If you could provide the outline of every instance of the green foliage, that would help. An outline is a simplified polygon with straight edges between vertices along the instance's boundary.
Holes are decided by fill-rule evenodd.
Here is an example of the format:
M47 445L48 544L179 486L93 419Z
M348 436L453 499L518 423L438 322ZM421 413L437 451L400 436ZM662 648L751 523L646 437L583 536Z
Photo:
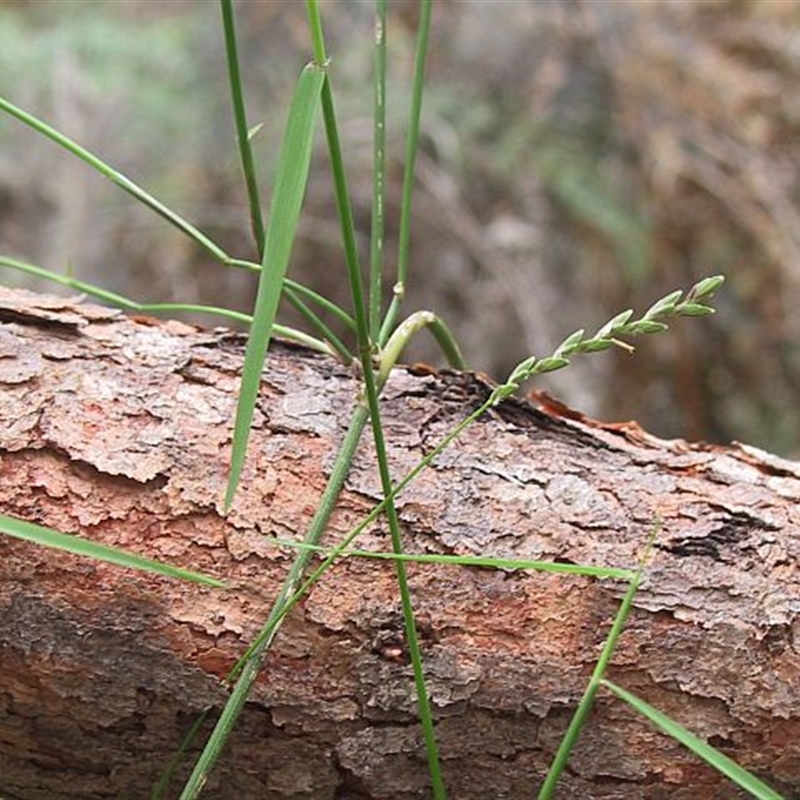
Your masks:
M597 566L518 559L507 559L487 557L432 554L390 553L370 550L331 548L278 538L265 537L265 541L271 542L277 547L286 547L313 551L318 554L340 558L356 557L377 560L403 561L409 563L420 563L513 570L529 570L623 580L630 580L636 575L629 570Z
M645 552L639 569L630 580L629 585L586 689L558 749L552 764L538 795L538 800L548 800L552 797L559 779L566 767L568 759L585 724L604 675L633 604L634 599L639 587L647 557ZM648 553L659 526L656 527L647 549Z
M86 539L56 531L51 528L12 518L5 515L0 515L0 533L40 545L126 568L159 574L163 576L195 582L218 588L224 588L226 583L216 578L176 567L117 548L105 545Z
M421 2L402 191L398 262L392 301L382 317L381 299L388 282L383 263L384 197L386 182L385 133L386 24L385 2L378 0L376 49L373 235L368 288L364 288L320 10L316 0L308 0L307 9L314 61L301 72L286 122L266 227L262 215L251 138L256 126L248 126L231 1L221 0L233 113L255 244L262 264L236 259L190 222L93 153L8 100L0 99L0 109L69 151L167 221L223 265L260 271L258 294L251 322L236 416L226 508L231 506L245 462L249 433L271 336L284 330L275 324L279 301L286 296L323 340L299 331L287 332L348 363L354 359L347 344L332 332L310 305L336 317L356 340L361 372L361 391L320 504L302 543L275 541L299 550L259 635L229 677L232 692L180 796L184 800L198 797L228 740L252 688L264 658L286 614L338 558L390 559L395 566L433 794L438 799L446 797L413 605L405 571L408 561L498 569L533 569L627 580L629 585L595 669L538 797L551 797L599 689L603 684L717 769L763 798L778 797L759 781L646 704L602 678L629 614L647 559L635 572L594 565L569 565L520 560L404 553L394 501L398 494L471 424L534 376L565 368L573 357L617 347L633 350L623 339L663 331L675 317L711 315L710 300L724 279L720 276L705 278L684 294L678 289L655 302L637 320L630 309L617 314L590 336L582 329L571 333L548 357L526 357L477 409L463 420L402 479L393 479L387 455L379 403L380 392L410 338L427 326L454 367L466 366L459 349L444 322L430 311L416 311L398 324L410 268L409 253L412 191L417 154L431 7L430 0ZM317 111L321 106L340 222L351 308L346 311L310 289L288 280L287 273L311 165ZM623 210L609 203L599 180L587 182L585 164L577 171L541 172L568 208L626 246L625 259L632 271L643 271L643 245L638 224ZM382 501L334 548L319 545L368 421L371 425L383 493ZM215 586L224 585L214 578L168 566L26 522L4 518L0 522L2 532L97 559ZM141 304L73 277L60 275L5 257L0 264L76 288L127 309L169 310L190 305ZM393 551L376 554L353 546L359 534L381 514L387 517ZM165 796L169 778L166 774L152 796ZM196 725L180 750L183 754L201 726ZM207 312L235 315L223 309L202 307ZM324 557L310 572L314 556Z
M261 379L261 375L288 266L307 181L310 164L317 106L325 79L325 71L314 65L308 65L301 75L289 115L280 155L265 240L261 274L253 319L249 335L235 422L230 476L225 501L226 508L230 508L244 464L251 423Z
M782 796L709 744L691 733L682 726L637 696L608 680L603 678L601 684L631 706L666 734L682 744L715 769L729 778L740 787L759 800L783 800Z

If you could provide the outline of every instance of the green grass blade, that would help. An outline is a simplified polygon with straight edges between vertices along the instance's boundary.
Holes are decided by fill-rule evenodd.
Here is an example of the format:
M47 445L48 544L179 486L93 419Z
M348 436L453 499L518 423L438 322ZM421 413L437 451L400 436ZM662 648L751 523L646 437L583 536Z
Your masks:
M653 723L659 729L689 749L707 763L759 800L783 800L782 796L731 759L640 698L608 680L604 679L600 683Z
M443 321L431 312L427 311L417 311L412 314L397 327L389 338L382 350L380 356L379 381L386 381L392 369L398 361L403 350L413 335L426 327L430 330L443 352L450 366L456 369L462 370L466 369L466 364L456 341Z
M60 550L127 568L155 573L164 576L198 583L224 589L225 583L213 577L176 567L113 547L76 536L63 533L47 527L9 517L5 515L0 515L0 533L48 547Z
M316 115L320 94L325 81L325 71L312 63L303 70L295 91L280 152L266 235L263 263L253 320L248 341L234 429L230 474L224 506L230 508L243 469L253 413L258 393L263 368L305 192L311 158Z
M570 754L575 745L592 706L604 674L631 609L633 601L641 581L643 571L652 543L660 527L658 521L647 545L639 568L632 578L586 689L558 749L538 796L538 800L547 800L552 797L559 779L566 766Z
M386 126L386 69L387 53L386 40L387 4L386 0L376 0L375 27L373 134L373 193L371 237L369 308L369 327L372 340L376 342L379 336L382 292L384 232L385 228L385 181L386 175L385 162Z
M238 59L234 18L231 0L221 0L221 4L232 99L241 161L249 199L251 224L259 257L263 259L265 236L250 137L245 108ZM352 360L352 355L340 339L303 301L285 280L284 285L284 296L306 320L319 332L338 358L348 365Z
M322 309L330 313L346 326L349 331L355 331L355 321L350 315L337 305L328 299L309 288L287 277L284 281L284 285L285 289L290 289L300 296L304 297L317 305Z
M220 247L198 229L140 187L127 177L75 142L36 117L26 112L0 96L0 109L42 134L85 162L192 239L216 258L226 264L230 262L230 256Z
M228 71L240 157L248 195L250 209L251 225L259 257L263 258L265 234L254 163L247 122L240 72L232 0L221 0L221 6Z
M383 345L391 334L404 297L407 278L410 248L411 206L414 183L414 172L418 147L424 78L431 16L431 0L422 0L420 7L420 20L417 38L410 119L407 133L398 248L398 273L395 288L395 293L381 328L379 344Z
M14 259L0 256L0 266L5 266L76 290L119 308L131 311L150 313L180 312L209 314L241 322L249 325L252 321L252 316L233 310L219 307L193 304L171 303L141 303L75 278L70 275L65 275L34 265ZM333 347L305 333L286 326L274 324L272 329L275 334L304 345L326 355L337 356L337 352Z
M344 242L347 268L353 302L363 379L383 493L387 503L385 508L394 552L401 552L401 538L398 519L391 495L393 490L380 418L378 399L379 389L372 363L372 343L370 338L368 314L365 305L351 208L347 187L329 76L322 87L321 99L338 209ZM398 560L395 565L404 619L406 640L414 674L418 706L425 744L434 799L439 800L446 798L446 791L442 777L434 731L433 718L426 686L409 587L405 575L405 565ZM326 54L323 33L316 0L307 0L309 23L312 29L315 57L319 63L325 63Z
M295 558L260 634L235 669L236 684L180 796L180 800L194 800L200 793L231 733L253 686L265 654L287 612L290 599L294 596L313 552L304 550ZM362 405L357 405L338 453L322 497L319 502L305 540L309 544L316 544L327 526L346 478L367 421L367 409Z
M600 578L616 579L629 581L634 578L636 573L629 570L599 566L519 559L508 559L478 556L465 556L441 554L423 554L401 553L355 549L340 549L274 537L264 537L264 541L279 547L289 547L304 550L311 550L325 556L335 553L336 558L355 557L372 559L484 568L511 570L530 570L564 574L582 575Z

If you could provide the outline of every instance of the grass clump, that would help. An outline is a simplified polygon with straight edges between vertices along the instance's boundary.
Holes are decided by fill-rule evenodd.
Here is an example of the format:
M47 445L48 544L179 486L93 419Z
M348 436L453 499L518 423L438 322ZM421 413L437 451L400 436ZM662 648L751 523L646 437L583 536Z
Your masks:
M348 364L358 362L361 387L327 485L302 543L274 540L298 551L261 630L229 677L230 695L180 795L181 800L199 798L234 729L267 653L286 614L338 558L388 559L394 562L433 798L447 797L412 597L405 564L419 562L510 570L541 570L627 581L628 588L590 681L538 795L543 799L552 796L600 688L608 689L740 786L760 797L779 797L771 789L656 710L604 678L646 568L646 555L636 569L492 558L405 553L394 499L469 426L535 376L567 367L573 357L619 347L632 352L629 338L663 332L676 317L711 315L710 300L724 279L720 276L705 278L684 293L678 289L657 301L637 319L631 309L616 315L591 335L576 330L546 357L531 356L521 361L483 403L453 429L407 475L397 478L389 462L379 400L383 387L411 337L428 327L453 367L465 367L463 356L444 322L430 311L417 311L400 320L410 274L411 209L432 6L430 0L421 0L403 179L397 271L390 283L384 267L386 160L386 0L376 0L373 211L369 270L362 272L339 132L332 75L318 2L306 2L313 59L300 71L281 144L269 213L263 214L239 62L232 0L220 0L234 121L258 264L233 257L200 230L90 151L2 97L0 109L76 156L184 234L226 268L244 268L260 274L253 317L219 308L201 309L248 322L249 336L237 406L229 480L224 503L226 510L234 504L247 451L250 428L272 335L288 335ZM322 119L341 230L345 267L341 279L350 289L350 307L345 309L288 277L292 249L310 175L313 143ZM364 433L370 428L383 496L379 504L334 548L319 545ZM122 565L222 587L218 579L150 562L22 521L3 518L1 532ZM141 304L70 276L61 276L11 258L1 258L0 264L71 286L119 307L138 310L169 311L190 307L177 304ZM373 553L356 547L358 534L383 514L390 530L391 552ZM300 311L311 331L305 332L279 327L275 321L282 297ZM316 311L336 317L347 329L351 342L334 334ZM165 773L152 796L165 797L172 774ZM179 750L184 754L201 727L197 724ZM388 285L393 288L387 309L382 299Z

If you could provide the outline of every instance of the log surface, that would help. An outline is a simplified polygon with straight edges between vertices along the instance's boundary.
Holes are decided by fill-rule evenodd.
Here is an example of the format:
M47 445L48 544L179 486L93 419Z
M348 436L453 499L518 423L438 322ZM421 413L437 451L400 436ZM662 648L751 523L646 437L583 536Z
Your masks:
M357 382L349 370L296 346L276 341L265 370L243 482L230 513L221 514L244 341L238 334L134 317L75 301L2 289L0 298L0 512L224 578L230 588L216 590L91 562L0 535L0 795L4 800L146 798L199 711L220 708L227 696L223 680L260 627L294 554L264 540L264 536L303 537L357 398ZM614 681L648 700L766 780L787 798L800 797L800 580L798 576L800 465L744 446L716 447L655 439L633 424L603 425L546 400L540 406L508 401L470 428L397 499L407 551L554 560L631 568L660 518L654 557L608 674ZM425 798L430 792L393 564L352 558L335 565L287 618L244 715L204 796L211 798ZM595 663L626 585L574 576L415 564L408 567L447 787L451 798L533 798ZM602 693L557 794L564 798L733 798L745 795L611 696ZM474 375L395 369L381 401L393 472L399 478L487 396L488 384ZM373 453L366 436L330 527L328 542L340 540L380 498ZM359 540L360 547L389 550L385 526L380 522Z

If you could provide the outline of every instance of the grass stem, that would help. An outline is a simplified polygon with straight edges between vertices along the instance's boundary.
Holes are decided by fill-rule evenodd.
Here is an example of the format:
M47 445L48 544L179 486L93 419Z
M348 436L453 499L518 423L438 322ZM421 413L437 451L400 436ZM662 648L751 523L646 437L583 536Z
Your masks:
M639 587L652 544L660 528L660 521L657 520L643 555L638 569L631 579L628 588L614 620L610 631L580 702L562 739L554 759L538 795L538 800L549 800L553 795L558 781L566 766L570 755L589 714L609 663L632 607L634 599Z
M382 299L383 255L385 224L386 130L386 41L387 5L386 0L376 0L375 30L374 80L373 138L373 184L370 271L369 312L369 329L372 340L377 341L379 336Z
M241 163L248 196L252 230L259 258L263 257L265 233L254 162L248 128L240 70L232 0L221 0L221 6L228 72L235 123Z
M383 322L378 341L382 346L392 333L405 293L405 288L407 280L410 248L411 208L414 185L414 174L419 141L419 133L426 61L431 17L431 0L420 0L420 19L417 38L410 119L407 132L398 247L398 271L393 298Z
M379 410L379 383L373 371L371 338L356 244L355 231L336 119L330 76L327 74L321 96L324 121L334 180L337 205L345 248L346 263L353 304L365 392L383 493L387 501L385 509L395 553L402 553L402 544L397 514L391 495L393 489ZM438 800L444 800L446 793L441 773L430 704L426 687L410 592L404 562L396 561L396 570L404 617L406 640L414 672L418 704L434 797ZM315 30L315 56L319 59L325 56L324 40L315 0L308 0L310 23Z
M262 665L265 656L285 616L285 607L300 583L307 565L313 554L313 549L299 552L292 564L259 637L257 646L248 651L248 656L241 669L232 692L180 796L180 800L194 800L198 797L221 753L243 708ZM338 453L330 476L304 541L311 545L317 544L327 525L347 475L368 417L365 406L357 405Z

